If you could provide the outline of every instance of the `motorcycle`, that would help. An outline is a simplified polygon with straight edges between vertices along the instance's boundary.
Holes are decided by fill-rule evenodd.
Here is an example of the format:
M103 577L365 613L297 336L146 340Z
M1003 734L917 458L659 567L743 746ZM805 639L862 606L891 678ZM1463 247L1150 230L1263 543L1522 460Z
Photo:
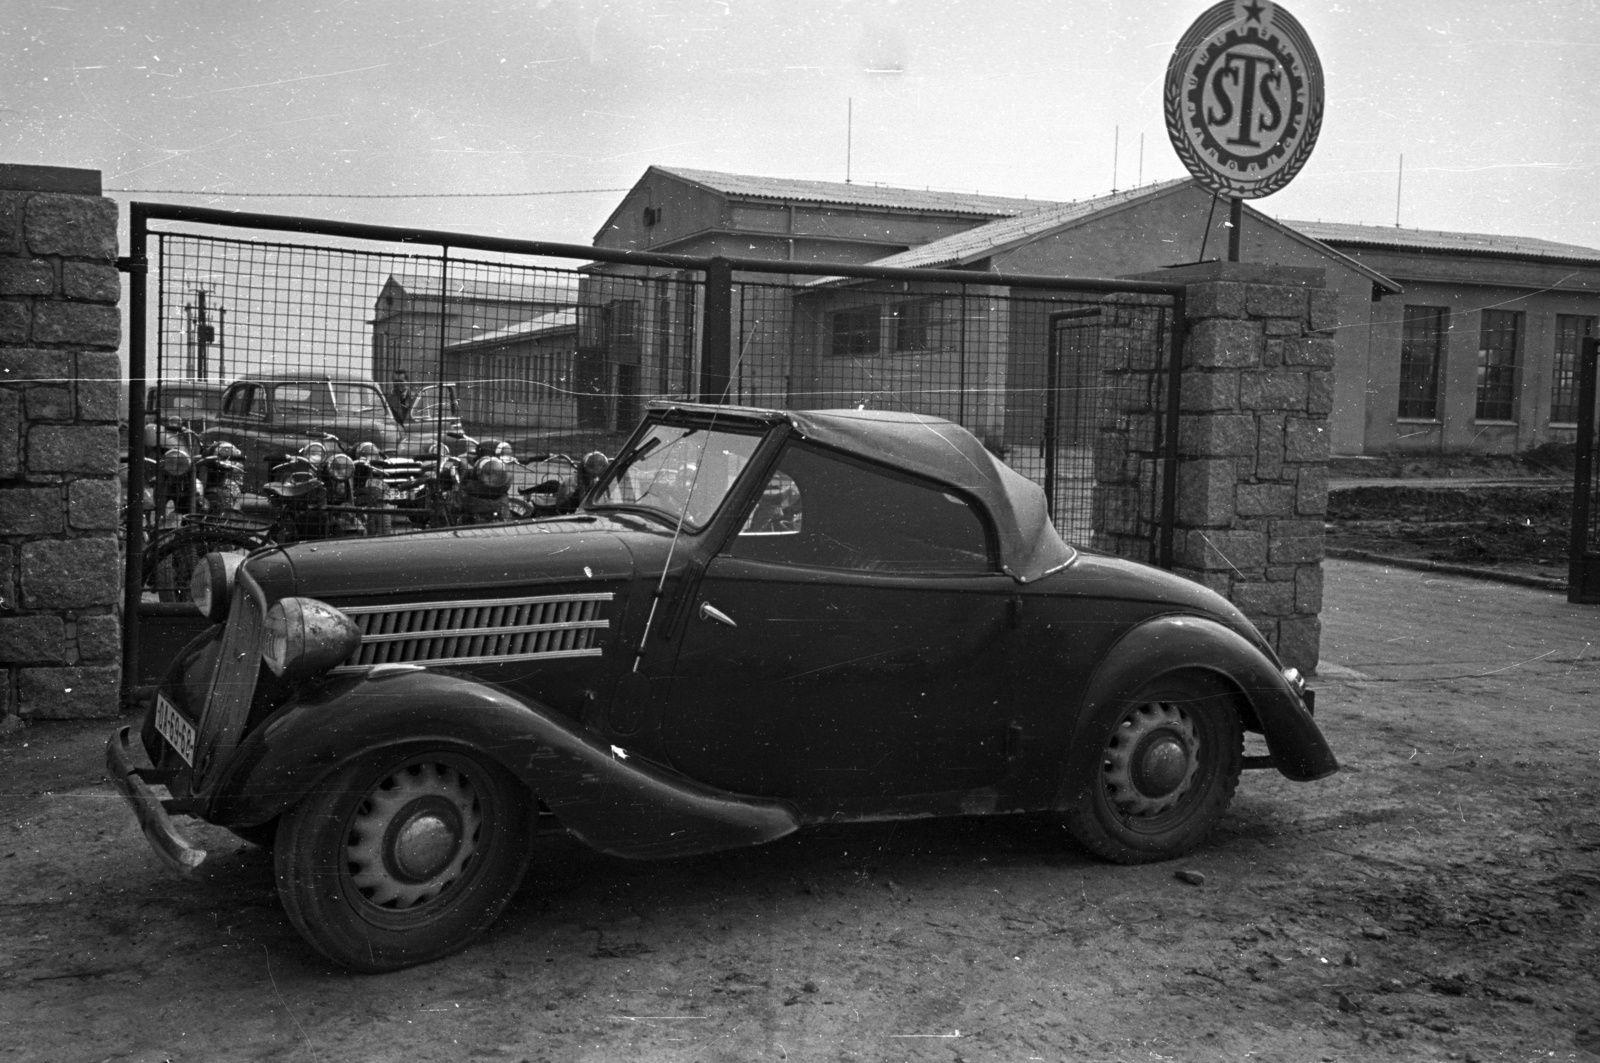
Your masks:
M418 506L411 516L412 522L429 527L490 523L527 518L534 515L532 506L522 498L510 493L511 468L518 464L509 443L495 440L477 440L464 436L465 452L456 455L437 443L421 456L422 484L417 494Z
M426 484L421 464L417 459L386 455L372 442L363 442L356 447L352 480L355 500L362 510L367 535L386 535L393 531L395 517L401 511L411 512L426 492Z
M182 422L175 419L163 424L148 424L145 429L145 509L147 534L153 537L162 531L174 529L203 516L226 519L240 517L245 473L240 450L226 441L204 442L199 434Z
M521 464L529 470L541 465L556 465L564 467L561 474L541 480L519 492L532 508L532 517L562 516L574 512L592 487L609 465L609 458L601 451L592 451L579 461L564 453L551 452L531 458Z
M294 452L268 456L268 481L262 488L272 510L272 524L267 536L277 543L365 535L369 529L356 499L355 478L356 460L344 451L336 437L323 433Z
M187 600L189 581L200 557L215 550L244 550L259 544L258 530L243 519L242 506L245 471L238 448L224 440L206 443L189 427L176 419L146 426L145 486L144 495L146 547L141 559L145 594L154 601L171 602Z

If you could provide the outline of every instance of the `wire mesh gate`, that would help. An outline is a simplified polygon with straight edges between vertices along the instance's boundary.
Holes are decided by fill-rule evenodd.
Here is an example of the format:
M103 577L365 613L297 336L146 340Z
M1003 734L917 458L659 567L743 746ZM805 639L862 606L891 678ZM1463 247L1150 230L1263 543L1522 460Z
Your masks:
M877 408L943 416L967 427L1008 464L1044 487L1055 524L1069 541L1170 567L1174 434L1181 346L1181 287L1163 284L679 256L134 203L131 228L128 552L125 691L146 688L201 621L183 594L189 572L206 550L282 539L260 501L276 460L314 443L325 453L377 452L404 467L478 442L513 456L512 498L591 449L614 454L652 398L673 398L795 408ZM221 439L236 446L244 477L240 510L219 516L196 492L186 509L161 492L174 448L200 452ZM318 534L383 534L425 524L417 509L351 504Z
M1600 605L1600 520L1596 520L1595 504L1600 498L1600 462L1595 459L1600 446L1600 418L1597 414L1597 379L1600 375L1600 339L1588 337L1583 340L1579 376L1578 406L1574 496L1569 553L1569 602Z

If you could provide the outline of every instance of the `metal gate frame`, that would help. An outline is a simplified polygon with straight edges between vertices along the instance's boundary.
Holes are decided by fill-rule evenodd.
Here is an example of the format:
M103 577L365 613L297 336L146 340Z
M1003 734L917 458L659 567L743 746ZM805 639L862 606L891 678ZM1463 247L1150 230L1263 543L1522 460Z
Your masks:
M1596 527L1594 504L1600 488L1595 482L1596 464L1597 378L1600 374L1600 337L1583 338L1579 368L1578 421L1574 478L1574 493L1569 554L1568 600L1577 604L1600 604L1600 527Z
M735 274L848 278L1106 294L1135 293L1168 297L1172 301L1167 394L1162 443L1163 461L1161 516L1155 560L1164 569L1172 566L1179 396L1184 343L1184 284L1152 281L1062 277L950 269L898 268L782 260L692 256L486 236L453 232L135 201L129 207L129 253L117 263L129 276L129 321L128 476L126 512L122 700L134 701L140 672L140 616L196 614L183 603L143 603L142 594L145 393L148 385L147 331L150 223L161 221L382 242L454 250L471 250L701 272L704 279L703 329L700 333L698 400L710 403L725 403L735 364L733 344ZM1053 353L1050 372L1057 373Z

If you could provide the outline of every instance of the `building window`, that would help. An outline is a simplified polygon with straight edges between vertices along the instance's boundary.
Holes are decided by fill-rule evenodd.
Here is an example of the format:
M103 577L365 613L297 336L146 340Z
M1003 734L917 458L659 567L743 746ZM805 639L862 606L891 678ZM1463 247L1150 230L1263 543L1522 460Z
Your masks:
M1437 418L1438 377L1448 325L1448 309L1439 307L1405 306L1401 348L1398 416L1402 418L1432 420Z
M1550 418L1553 423L1575 424L1577 420L1578 369L1583 339L1595 335L1596 318L1574 315L1557 315Z
M929 349L929 335L930 302L921 301L900 303L892 310L892 351L920 351Z
M1516 379L1523 313L1515 311L1483 310L1478 358L1476 419L1491 421L1511 421L1515 419Z
M867 307L833 313L831 334L832 340L831 353L835 356L877 355L880 351L881 345L879 332L880 312L878 306Z

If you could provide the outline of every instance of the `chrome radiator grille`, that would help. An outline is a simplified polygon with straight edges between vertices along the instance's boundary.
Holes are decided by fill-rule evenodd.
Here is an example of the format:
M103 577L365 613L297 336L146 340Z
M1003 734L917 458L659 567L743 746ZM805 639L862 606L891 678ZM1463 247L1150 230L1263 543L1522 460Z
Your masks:
M615 597L610 592L341 608L359 628L363 640L351 658L334 671L345 671L377 665L401 663L486 663L600 655L609 620L602 616L602 608Z

